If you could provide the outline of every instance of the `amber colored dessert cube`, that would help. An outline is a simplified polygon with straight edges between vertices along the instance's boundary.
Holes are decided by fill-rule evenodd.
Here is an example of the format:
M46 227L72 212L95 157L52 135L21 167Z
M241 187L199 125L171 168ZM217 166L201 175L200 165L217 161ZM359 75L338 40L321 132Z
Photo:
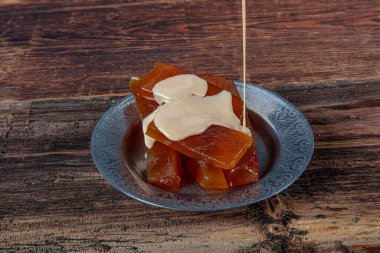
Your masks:
M227 182L230 187L237 187L253 183L259 180L259 173L257 153L256 147L255 143L253 143L241 160L238 163L235 168L229 170L225 170L221 169L200 161L194 160L190 163L185 163L185 168L192 171L191 175L192 174L197 182L204 188L208 189L212 188L213 184L212 180L207 180L201 177L208 177L207 172L212 171L217 174L224 173L225 178ZM198 75L204 79L211 84L230 92L234 95L240 97L236 87L233 81L218 77L209 75ZM253 133L248 116L247 119L247 126ZM192 166L191 168L188 166ZM199 183L199 181L203 183Z
M235 115L237 115L241 121L242 123L243 115L243 102L240 97L240 95L235 84L232 80L230 80L220 77L207 74L200 74L198 76L207 81L211 86L215 86L219 88L220 89L228 91L237 98L233 98L233 106ZM252 130L249 120L248 115L246 115L246 126Z
M180 156L178 152L158 142L155 142L152 148L148 149L147 154L147 178L148 182L162 189L170 191L178 191L181 186L183 176L183 172L181 160Z
M230 187L237 187L257 182L259 179L259 170L258 157L256 145L255 140L251 146L246 153L234 168L230 170L223 170L226 179ZM212 84L230 92L234 95L240 97L237 89L233 81L229 80L223 78L210 75L198 75L203 79ZM247 127L254 133L247 115L246 121Z
M224 189L230 187L232 188L250 184L257 182L259 179L259 174L258 159L257 155L256 146L252 145L247 151L243 157L238 163L235 168L227 170L218 168L204 162L195 160L184 156L182 156L182 160L184 164L185 169L190 172L194 179L202 188L209 189Z
M152 70L142 79L141 92L141 96L149 100L154 100L153 91L152 91L156 83L167 78L182 74L189 74L185 71L165 63L159 62L154 65ZM235 86L233 82L225 79L204 74L199 76L207 81L208 85L206 96L210 96L215 95L219 93L223 90L229 91L233 94L232 99L233 110L235 114L240 118L242 114L243 106L243 102L242 102Z
M216 167L226 169L234 168L235 166L245 153L252 143L252 138L241 132L218 126L211 126L201 134L188 137L179 141L172 141L162 134L153 122L149 124L146 134L151 137L187 156L197 160L206 162Z
M183 175L183 170L180 156L178 152L158 142L155 142L152 148L147 150L147 181L152 184L162 189L170 191L178 191L181 186ZM150 101L142 97L140 93L141 85L141 81L138 79L131 79L130 86L133 94L142 120L159 106L155 101Z
M202 161L198 161L182 155L182 160L187 171L192 175L194 179L202 188L207 189L225 189L229 187L225 177L222 169L216 168Z
M196 160L182 155L182 160L186 168L194 178L197 183L202 187L206 189L224 189L229 187L236 187L247 184L252 183L257 181L259 176L258 169L256 147L253 145L233 169L229 170L223 170L208 163L203 160ZM146 99L143 95L144 91L141 87L151 86L150 90L159 81L175 75L187 73L165 63L157 63L152 71L147 75L131 81L131 89L135 96L136 102L138 105L141 117L144 118L157 108L158 104L153 100ZM240 109L235 111L235 114L240 116L242 120L242 102L234 82L223 78L205 74L198 75L207 81L209 86L208 95L212 95L216 94L222 90L226 90L232 93L238 102ZM163 177L151 178L150 182L161 188L173 191L177 185L174 180L171 181L171 188L164 185L166 174L162 173ZM173 170L174 174L173 178L178 174L182 180L182 170ZM159 146L156 142L151 155L160 153L155 148ZM161 144L162 148L167 150L168 154L175 151ZM165 156L166 151L158 157L162 160ZM247 127L251 128L248 116L247 118ZM156 169L149 175L154 175L155 171L160 171ZM152 96L151 91L144 93ZM214 128L219 126L211 126ZM148 161L149 159L149 151L148 153ZM155 167L151 164L151 168ZM171 157L177 157L175 155Z
M134 78L130 80L130 84L131 90L135 98L136 105L137 105L141 120L142 120L152 112L157 109L158 105L155 101L145 99L141 94L142 79Z
M197 160L206 162L218 168L229 169L233 168L251 145L253 138L241 132L220 126L211 126L206 131L199 135L191 136L179 141L172 141L162 134L153 122L148 127L146 134L151 137L187 156ZM145 78L142 79L141 96L148 99L153 99L152 90L156 83L169 77L185 73L185 72L167 64L163 63L156 63L152 71L147 74ZM233 94L233 105L235 114L241 118L242 112L242 102L240 98ZM220 92L222 89L215 85L209 84L209 89Z
M141 79L141 95L146 98L152 100L154 99L152 90L155 85L160 81L168 78L171 77L182 74L187 74L187 72L165 63L161 62L156 62L153 67L151 71L142 78Z
M254 143L247 151L246 153L236 166L230 170L223 170L226 179L230 187L237 187L257 182L259 179L259 175L258 158L257 153L256 146Z

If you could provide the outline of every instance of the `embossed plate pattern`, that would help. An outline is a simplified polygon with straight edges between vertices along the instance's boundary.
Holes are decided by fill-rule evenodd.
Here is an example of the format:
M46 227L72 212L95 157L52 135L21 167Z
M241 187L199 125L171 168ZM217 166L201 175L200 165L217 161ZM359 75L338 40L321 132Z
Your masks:
M93 132L91 142L91 155L96 166L100 172L116 189L135 199L156 206L181 210L202 211L222 210L251 204L268 198L280 192L292 184L302 173L306 168L312 156L314 145L313 134L309 124L300 111L290 103L276 94L264 88L248 84L246 93L247 101L247 109L254 111L252 124L255 128L255 119L265 129L264 134L255 134L258 141L259 157L261 164L260 172L263 176L257 183L223 192L204 191L194 183L184 186L179 193L171 193L152 186L144 180L144 158L140 155L136 162L123 153L122 145L127 145L127 150L134 151L136 147L127 141L123 144L125 134L132 131L139 119L133 96L127 96L112 107L100 118ZM271 136L271 141L265 142L266 133ZM236 82L240 93L242 89L242 83Z

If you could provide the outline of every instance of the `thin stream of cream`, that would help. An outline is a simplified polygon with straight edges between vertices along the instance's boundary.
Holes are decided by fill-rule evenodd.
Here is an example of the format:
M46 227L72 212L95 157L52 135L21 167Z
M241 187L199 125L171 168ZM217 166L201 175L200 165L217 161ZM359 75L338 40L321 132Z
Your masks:
M242 18L243 38L243 131L245 131L246 127L246 0L242 0Z
M200 134L212 125L218 125L244 132L250 136L250 132L246 128L246 0L242 0L242 26L243 34L242 38L243 44L243 123L241 127L239 121L233 113L230 93L223 91L217 95L209 97L204 97L207 90L207 82L194 75L181 75L166 79L158 83L153 90L155 100L160 104L159 108L153 112L143 120L143 129L145 137L145 143L148 148L152 147L155 140L145 134L149 123L154 121L160 131L169 139L177 141L192 135ZM180 84L186 84L184 89Z

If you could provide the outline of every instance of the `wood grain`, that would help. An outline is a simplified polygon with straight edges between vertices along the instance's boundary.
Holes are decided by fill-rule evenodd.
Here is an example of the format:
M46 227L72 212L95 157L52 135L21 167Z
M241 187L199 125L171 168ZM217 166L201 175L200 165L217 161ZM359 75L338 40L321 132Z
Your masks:
M277 92L299 107L311 124L315 135L315 151L312 162L301 178L285 191L265 201L250 206L225 211L205 213L182 212L151 207L124 196L106 182L93 165L89 152L89 143L92 130L100 115L122 97L131 94L127 84L131 76L145 72L156 60L163 60L188 69L217 74L237 80L241 76L240 1L175 0L139 1L34 1L8 0L0 2L0 252L291 252L380 252L380 25L378 1L248 1L249 69L250 80Z
M44 1L38 3L6 5L0 9L0 62L7 62L0 69L0 84L4 89L0 99L32 99L38 97L58 97L91 95L124 92L126 87L125 78L143 73L157 60L163 60L188 69L196 69L200 72L210 72L238 80L241 74L240 2L226 0L212 2L204 0L190 1L128 1L124 2L110 1L106 4L95 1L84 2ZM273 85L285 82L310 82L324 80L356 79L376 77L380 74L380 45L379 4L375 1L343 1L315 3L297 0L293 1L248 1L248 73L251 81L261 84Z

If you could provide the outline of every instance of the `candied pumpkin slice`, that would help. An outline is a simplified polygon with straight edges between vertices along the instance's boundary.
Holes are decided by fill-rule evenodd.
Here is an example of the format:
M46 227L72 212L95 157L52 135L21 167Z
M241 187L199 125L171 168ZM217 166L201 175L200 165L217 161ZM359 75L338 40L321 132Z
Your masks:
M255 142L247 151L245 154L235 167L235 168L227 170L218 168L204 162L195 160L184 156L182 156L182 160L184 164L185 169L190 172L194 179L202 188L209 189L224 189L228 187L237 187L257 182L259 179L259 174L258 159L256 147Z
M133 94L135 98L136 105L137 105L141 120L142 119L143 119L147 116L152 112L157 109L158 105L154 100L148 100L144 98L141 94L142 78L132 78L130 82L130 87Z
M202 133L203 134L191 136L179 141L172 141L162 134L153 122L149 124L146 134L151 137L187 156L197 160L206 162L216 167L226 169L234 168L235 166L245 153L252 143L252 138L244 133L219 126L211 126Z
M237 187L257 182L259 179L259 171L257 151L255 143L254 142L250 148L247 151L243 157L239 162L233 169L229 170L223 170L226 179L230 187Z
M153 91L152 91L154 87L158 82L171 77L182 74L188 74L188 72L177 68L168 64L161 62L157 62L154 66L152 70L142 79L141 96L149 100L154 100ZM235 114L240 118L241 113L242 115L243 104L237 91L234 85L236 92L232 92L228 89L224 89L224 85L229 86L232 84L225 81L228 80L210 76L212 75L202 75L208 78L212 81L210 82L201 76L200 77L206 80L208 85L206 96L210 96L215 95L219 93L223 90L226 90L232 93L232 100L233 110ZM234 88L230 88L231 90ZM215 81L218 80L219 82Z
M223 170L212 166L203 161L198 161L188 157L182 155L182 160L187 171L192 175L194 179L202 188L207 189L224 189L228 188L228 184L223 173Z
M240 95L233 81L220 77L212 75L206 74L198 74L199 77L205 80L210 84L219 88L219 89L229 91L232 95L237 96L240 100Z
M234 82L234 81L230 80L220 77L207 74L200 74L198 76L205 80L210 84L224 90L228 91L233 95L237 97L241 102L241 104L236 104L234 108L234 113L238 116L242 123L243 115L243 102L241 99L240 95ZM246 119L246 125L253 133L250 123L249 119L247 114ZM236 111L235 109L236 106Z
M177 191L180 189L183 178L183 170L180 156L178 152L158 142L155 142L152 148L147 150L147 181L152 184L162 189L170 191ZM158 107L158 104L154 101L148 100L142 97L140 93L141 83L140 79L132 79L130 83L131 90L134 95L138 110L142 119L148 115Z
M159 142L155 142L152 148L147 150L147 178L148 182L162 189L170 191L178 191L181 187L183 175L182 163L181 161L180 154L176 151L164 145Z
M154 100L153 94L152 90L156 83L167 78L182 74L187 74L187 72L165 63L161 62L156 62L158 63L155 63L151 71L147 74L141 80L141 95L147 99L152 100Z
M206 177L208 175L203 171L217 170L223 172L227 181L228 185L231 187L238 187L243 185L250 184L255 182L259 179L259 175L257 155L256 146L254 142L246 153L236 166L235 168L228 170L224 170L205 163L194 160L193 163L185 163L185 168L188 170L192 170L193 174L199 176L194 178L199 181L206 182L204 188L210 188L209 186L213 184L212 180L207 180L202 178L202 175ZM206 75L198 75L204 79L208 82L214 85L224 89L232 93L233 95L240 96L234 82L223 78L205 74ZM247 116L247 127L253 131L249 120Z
M259 180L259 172L258 159L257 148L254 140L252 146L248 149L246 153L234 168L230 170L223 170L226 179L230 187L237 187L245 185L254 183ZM228 91L235 95L240 97L237 89L233 81L229 80L223 78L205 74L206 75L198 75L203 79L212 84ZM249 118L247 117L246 124L249 129L253 130L251 126Z
M235 168L227 170L218 168L204 162L195 160L184 156L182 156L182 160L184 163L185 169L192 175L195 180L202 188L209 189L224 189L230 187L232 188L250 184L257 182L259 180L259 176L258 159L257 155L256 146L252 145L247 151L246 153L236 166Z
M189 157L206 162L216 167L227 169L233 168L251 145L253 138L241 132L220 126L211 126L206 131L199 135L191 136L179 141L172 141L162 134L153 122L148 125L147 135ZM142 80L141 95L145 98L152 98L152 89L157 82L173 76L185 73L187 73L167 64L163 63L157 63L151 72L146 75ZM235 114L240 118L242 114L242 102L240 98L233 94L233 106ZM223 90L219 87L211 84L209 84L209 89L217 90L216 94Z
M153 99L153 95L152 90L156 83L167 78L182 74L189 74L189 72L179 69L173 66L163 62L156 62L151 71L147 73L144 77L140 78L142 84L139 86L142 88L141 93L142 96L149 99ZM207 96L214 95L218 93L222 90L227 90L240 99L240 96L233 81L224 78L211 75L207 74L198 74L199 77L206 80L211 87L209 85Z

